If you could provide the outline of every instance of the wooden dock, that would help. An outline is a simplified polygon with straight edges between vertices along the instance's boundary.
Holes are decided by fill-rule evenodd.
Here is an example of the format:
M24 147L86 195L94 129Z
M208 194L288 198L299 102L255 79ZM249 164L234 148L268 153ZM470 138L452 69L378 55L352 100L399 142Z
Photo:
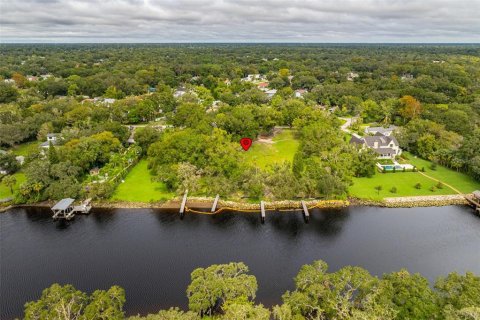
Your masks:
M90 204L91 203L91 199L90 198L85 200L79 205L73 207L73 211L74 213L87 214L89 213L92 207Z
M470 196L465 196L465 198L471 206L476 212L476 213L480 215L480 191L476 191Z
M304 201L302 200L301 202L303 210L304 219L306 223L308 223L310 218L310 215L307 207Z
M217 194L213 203L211 210L212 213L216 211L217 206L219 198L219 194Z
M179 212L180 214L180 218L183 219L186 205L187 198L188 192L188 190L186 190L183 197Z
M265 221L266 215L265 210L265 206L264 201L262 201L260 202L261 216L261 222L264 223Z

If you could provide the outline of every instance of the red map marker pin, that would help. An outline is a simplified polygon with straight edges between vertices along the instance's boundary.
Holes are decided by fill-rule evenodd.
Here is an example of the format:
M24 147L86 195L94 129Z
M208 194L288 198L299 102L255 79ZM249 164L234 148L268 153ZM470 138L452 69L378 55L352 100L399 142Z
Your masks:
M252 139L248 138L242 138L240 141L240 143L242 147L245 151L248 151L250 147L252 144Z

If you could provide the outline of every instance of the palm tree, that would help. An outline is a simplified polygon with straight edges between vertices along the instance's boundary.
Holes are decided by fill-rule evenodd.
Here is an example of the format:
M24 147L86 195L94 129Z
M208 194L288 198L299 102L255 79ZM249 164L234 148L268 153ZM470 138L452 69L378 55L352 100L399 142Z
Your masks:
M3 180L4 184L9 188L11 193L13 194L13 187L15 186L17 182L16 178L12 175L7 175Z

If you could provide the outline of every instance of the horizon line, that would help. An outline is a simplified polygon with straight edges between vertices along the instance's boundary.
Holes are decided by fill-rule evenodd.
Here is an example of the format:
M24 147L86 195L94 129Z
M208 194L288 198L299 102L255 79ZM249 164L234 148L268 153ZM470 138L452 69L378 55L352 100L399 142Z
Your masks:
M347 41L341 42L300 42L302 41L294 42L268 41L237 41L233 42L223 41L176 41L154 42L94 42L96 41L88 42L75 42L57 41L59 42L51 41L46 42L38 41L4 41L0 40L0 44L373 44L371 45L380 44L408 44L419 45L423 44L434 45L466 45L464 44L473 45L480 45L480 42L352 42Z

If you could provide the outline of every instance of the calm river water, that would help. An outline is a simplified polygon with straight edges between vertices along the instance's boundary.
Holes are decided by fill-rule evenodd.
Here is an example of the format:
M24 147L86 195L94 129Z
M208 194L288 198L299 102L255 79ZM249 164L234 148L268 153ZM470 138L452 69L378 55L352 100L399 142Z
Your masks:
M95 289L106 289L115 284L125 287L127 296L126 311L128 315L151 312L172 306L187 307L186 289L190 281L190 272L197 267L240 260L246 263L259 282L257 301L269 306L281 302L281 296L285 291L293 288L293 278L301 266L317 259L324 259L335 270L346 265L359 265L378 275L405 267L412 272L420 272L431 280L452 271L464 272L468 269L480 275L480 219L468 207L450 206L451 207L396 209L357 207L339 210L314 210L309 224L304 223L301 213L267 213L266 223L261 225L259 214L226 213L218 216L188 215L182 220L174 213L145 209L94 210L89 216L79 216L66 226L52 221L49 210L32 208L26 209L15 209L0 215L0 265L1 279L0 319L9 319L22 316L23 304L40 296L42 290L53 283L72 284L80 290L91 292Z

